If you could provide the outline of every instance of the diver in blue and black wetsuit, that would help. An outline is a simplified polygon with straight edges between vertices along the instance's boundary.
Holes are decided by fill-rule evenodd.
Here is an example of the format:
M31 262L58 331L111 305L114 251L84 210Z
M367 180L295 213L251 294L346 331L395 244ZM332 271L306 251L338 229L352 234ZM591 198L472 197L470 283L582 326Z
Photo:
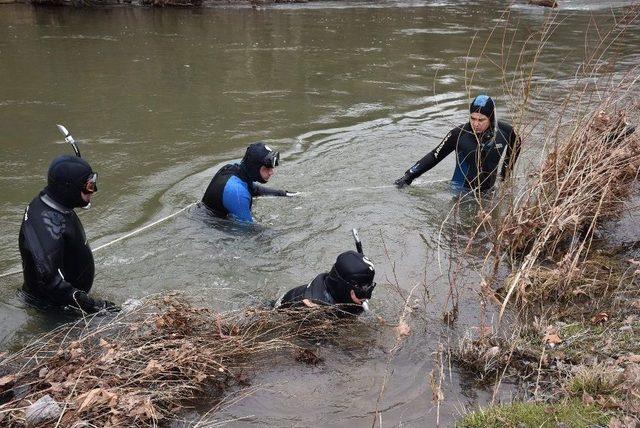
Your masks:
M266 183L270 179L279 163L279 152L273 150L260 141L252 144L248 147L240 164L228 164L221 168L215 175L207 188L203 197L202 202L212 213L219 217L247 223L254 223L251 211L253 197L260 196L292 196L297 193L284 190L273 189L256 183Z
M491 189L495 183L498 172L503 180L509 176L519 155L521 142L511 125L502 121L497 121L494 101L488 95L478 95L470 105L470 121L451 130L438 146L405 172L404 176L396 180L394 184L399 188L410 185L413 180L432 168L452 152L456 152L457 158L452 183L455 187L471 190L478 190L482 191ZM497 169L504 153L504 160L501 170Z

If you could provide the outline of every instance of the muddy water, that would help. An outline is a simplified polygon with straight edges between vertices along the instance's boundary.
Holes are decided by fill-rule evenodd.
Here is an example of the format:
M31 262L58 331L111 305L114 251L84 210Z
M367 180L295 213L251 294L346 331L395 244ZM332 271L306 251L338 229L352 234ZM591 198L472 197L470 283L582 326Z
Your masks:
M352 247L349 229L358 227L368 255L377 263L378 285L371 307L392 324L399 311L397 287L428 299L414 308L413 332L392 359L389 353L395 340L390 326L381 326L371 318L361 320L365 349L325 344L318 345L325 362L314 368L293 363L261 368L253 375L260 388L216 417L240 425L307 426L372 426L376 408L384 413L378 421L387 426L450 425L464 408L490 401L493 392L476 386L454 367L447 369L440 410L433 406L428 374L435 368L433 353L445 336L479 323L476 268L484 251L479 247L454 271L460 297L459 321L450 331L441 321L453 275L449 254L461 247L477 210L473 202L453 210L455 201L445 180L450 178L454 160L448 158L405 191L397 191L388 184L441 139L451 127L465 120L469 94L484 90L497 98L499 114L508 118L514 99L505 94L498 60L504 34L517 45L545 25L551 11L525 6L506 7L504 1L330 2L264 8L218 7L195 11L115 8L96 10L37 9L18 4L0 8L0 216L0 273L19 267L17 235L24 206L43 187L46 168L53 156L70 152L57 133L55 123L65 123L80 142L83 154L100 174L100 190L90 211L79 213L94 248L178 210L199 199L214 172L226 162L240 158L248 142L264 140L284 154L272 185L303 192L299 198L258 200L253 211L261 227L248 230L212 224L194 207L166 222L96 253L95 294L117 301L176 289L220 310L265 301L329 268L338 253ZM627 1L560 1L556 29L533 77L549 89L531 102L524 124L531 124L553 112L551 100L571 89L575 70L585 54L585 43L629 10ZM26 307L16 294L22 279L16 275L0 278L0 337L3 349L11 349L51 326L50 321ZM617 62L606 71L621 77L639 62L640 28L636 22L614 46ZM518 167L520 173L537 160L542 130L534 127ZM490 58L475 65L483 44L492 28L508 21L519 28L493 37L486 48ZM532 60L534 52L526 51L524 60Z

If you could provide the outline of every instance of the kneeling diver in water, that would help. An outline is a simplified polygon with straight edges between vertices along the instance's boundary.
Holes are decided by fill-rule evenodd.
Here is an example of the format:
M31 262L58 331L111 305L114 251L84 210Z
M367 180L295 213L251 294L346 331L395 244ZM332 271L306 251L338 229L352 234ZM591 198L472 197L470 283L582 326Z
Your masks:
M309 284L291 289L277 300L274 305L274 309L285 308L311 307L315 305L335 307L337 316L341 317L350 316L356 316L368 309L368 302L376 285L374 281L375 271L374 265L362 252L362 247L355 229L354 234L358 251L347 251L340 254L337 258L330 272L318 274Z
M208 186L202 199L202 203L216 216L246 223L253 223L252 209L252 198L259 196L293 196L298 193L284 190L274 189L256 183L267 183L275 172L275 168L279 165L280 154L261 142L251 144L247 149L244 156L239 164L228 164L221 168L215 175Z
M104 309L111 310L119 310L114 303L92 297L88 295L93 283L95 269L92 251L87 241L84 229L74 209L80 207L86 209L90 207L93 194L97 191L97 175L86 161L80 157L80 152L65 128L59 125L60 130L65 134L65 140L73 145L76 156L61 155L55 158L48 169L47 186L30 202L25 211L19 234L19 248L22 260L24 280L23 289L29 299L38 306L63 308L67 306L78 308L87 313L93 313Z

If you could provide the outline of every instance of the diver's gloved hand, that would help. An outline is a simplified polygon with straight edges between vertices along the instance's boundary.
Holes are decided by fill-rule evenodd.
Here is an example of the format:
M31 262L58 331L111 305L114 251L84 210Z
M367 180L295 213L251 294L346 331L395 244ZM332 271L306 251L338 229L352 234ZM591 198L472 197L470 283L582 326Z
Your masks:
M294 197L300 195L301 192L285 190L285 195L283 196L290 197Z
M413 180L410 173L408 171L405 175L398 179L394 181L394 185L399 189L400 189L408 185L410 185Z
M113 302L106 300L99 300L100 304L100 306L102 306L101 310L104 310L108 312L120 312L121 310L122 309Z
M116 312L120 310L114 303L106 300L96 299L90 297L83 291L74 291L73 298L78 307L82 310L87 313L95 313L104 310L111 312Z

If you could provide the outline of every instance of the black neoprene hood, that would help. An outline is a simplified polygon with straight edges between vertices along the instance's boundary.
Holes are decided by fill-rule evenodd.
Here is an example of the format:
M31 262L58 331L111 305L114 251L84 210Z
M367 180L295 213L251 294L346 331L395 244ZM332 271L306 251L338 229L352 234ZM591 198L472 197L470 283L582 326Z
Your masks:
M76 156L62 155L55 158L51 163L48 171L46 193L55 200L67 208L73 208L86 206L87 204L82 198L81 193L87 180L93 173L91 166L83 159Z
M373 290L372 284L375 276L375 269L373 263L361 254L354 251L347 251L340 254L337 259L329 274L327 285L329 290L334 297L338 297L344 301L347 301L347 297L352 289L355 291L358 298L370 298ZM366 287L367 291L363 292Z
M240 165L245 173L251 181L256 181L264 184L266 181L262 179L260 172L260 167L265 166L270 167L271 165L267 164L266 161L270 156L277 155L277 151L276 153L262 142L257 142L250 145L247 149Z

